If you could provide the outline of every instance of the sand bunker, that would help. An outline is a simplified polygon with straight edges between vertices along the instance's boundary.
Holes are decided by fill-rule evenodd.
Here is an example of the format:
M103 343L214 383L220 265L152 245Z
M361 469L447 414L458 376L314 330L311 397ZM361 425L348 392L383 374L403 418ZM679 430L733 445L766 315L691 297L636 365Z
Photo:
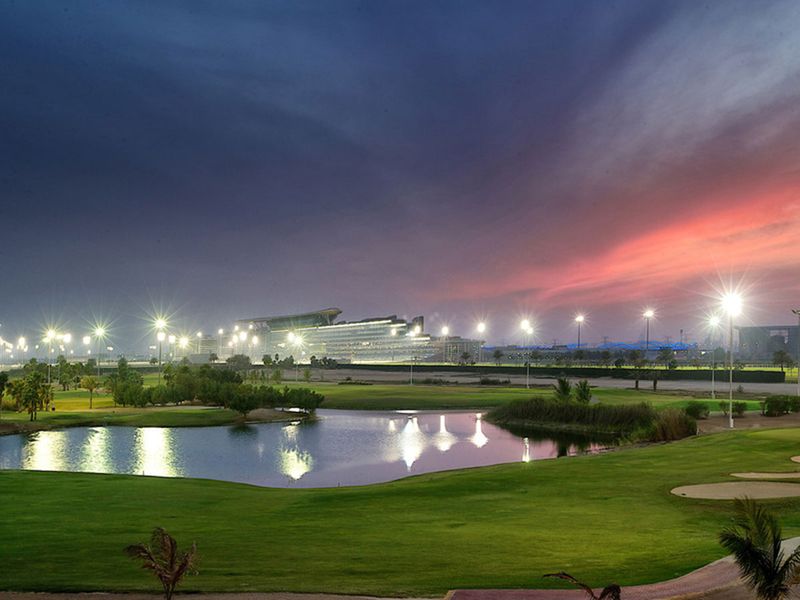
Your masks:
M794 462L800 463L800 456L795 456L791 457L791 460Z
M729 482L725 483L704 484L676 487L670 493L683 497L702 499L729 500L746 496L755 499L762 499L796 497L800 497L800 485L792 483L770 482Z
M745 472L743 473L732 473L731 475L738 478L749 479L767 479L771 480L788 479L800 479L800 472L786 472L782 473L776 472L771 473L763 472Z

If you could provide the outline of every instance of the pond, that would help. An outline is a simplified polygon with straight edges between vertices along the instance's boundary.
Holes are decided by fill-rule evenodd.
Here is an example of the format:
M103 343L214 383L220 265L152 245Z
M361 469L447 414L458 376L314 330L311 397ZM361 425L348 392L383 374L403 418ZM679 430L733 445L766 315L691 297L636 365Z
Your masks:
M0 468L134 474L155 476L204 478L275 487L330 487L384 482L422 473L511 462L526 462L601 450L603 445L573 438L541 437L520 437L487 422L477 412L388 412L320 410L318 421L190 428L145 427L82 427L0 437Z

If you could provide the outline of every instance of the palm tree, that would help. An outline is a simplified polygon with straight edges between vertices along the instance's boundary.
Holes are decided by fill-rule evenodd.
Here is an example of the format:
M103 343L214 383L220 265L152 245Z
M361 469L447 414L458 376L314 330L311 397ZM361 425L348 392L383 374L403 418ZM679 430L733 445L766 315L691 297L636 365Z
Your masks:
M575 389L575 397L577 401L586 404L590 403L592 395L591 388L587 380L581 380L576 384Z
M85 376L80 379L80 386L88 391L90 395L90 404L89 408L92 409L93 399L93 395L94 391L98 386L97 380L94 376L88 375L90 376Z
M501 350L497 349L493 352L493 356L497 365L499 366L501 364L501 360L504 355L504 354Z
M789 596L790 586L798 583L798 570L800 566L800 548L796 549L786 558L781 546L782 533L780 525L774 515L750 498L735 499L734 506L736 513L733 526L726 528L720 535L720 543L724 548L732 553L744 579L760 600L783 600Z
M785 365L786 366L792 367L792 358L790 354L785 350L778 350L773 353L773 364L780 367L780 368L783 373Z
M590 600L621 600L621 589L619 585L615 584L611 584L605 587L597 597L591 587L581 582L565 572L544 575L544 577L557 578L568 581L577 587L581 588L587 595Z
M158 527L153 530L150 544L136 544L125 547L124 551L129 557L142 560L142 568L151 571L163 586L165 600L171 600L176 587L183 577L188 573L194 572L196 560L196 546L193 542L191 549L187 552L179 553L177 543L163 528Z
M564 402L568 402L572 397L572 385L566 377L559 377L556 384L553 385L555 399Z

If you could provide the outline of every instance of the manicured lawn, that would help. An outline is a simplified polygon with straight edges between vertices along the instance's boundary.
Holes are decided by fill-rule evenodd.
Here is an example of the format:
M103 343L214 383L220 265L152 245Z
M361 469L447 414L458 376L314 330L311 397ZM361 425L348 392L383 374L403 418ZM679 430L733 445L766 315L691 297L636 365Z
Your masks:
M594 585L644 583L674 577L724 555L715 538L730 517L730 503L675 498L668 491L677 485L731 480L729 472L793 470L789 457L800 453L800 430L761 430L703 436L674 443L591 456L501 466L427 475L374 486L312 490L278 490L199 480L175 480L145 477L33 472L1 472L0 551L4 588L35 590L156 590L155 581L121 553L125 544L145 540L153 526L164 526L184 545L196 540L201 558L200 575L187 579L184 591L278 590L393 595L442 595L447 589L462 587L520 587L557 585L540 575L564 569ZM769 503L782 517L786 535L800 534L800 499Z
M241 415L235 411L219 408L194 407L138 408L95 409L90 411L72 411L40 412L36 421L30 423L28 413L3 413L0 423L0 431L3 431L3 424L13 424L22 428L26 431L78 426L104 426L104 425L179 427L207 426L232 424L241 420ZM297 419L297 415L286 414L285 420ZM16 432L9 429L9 433Z

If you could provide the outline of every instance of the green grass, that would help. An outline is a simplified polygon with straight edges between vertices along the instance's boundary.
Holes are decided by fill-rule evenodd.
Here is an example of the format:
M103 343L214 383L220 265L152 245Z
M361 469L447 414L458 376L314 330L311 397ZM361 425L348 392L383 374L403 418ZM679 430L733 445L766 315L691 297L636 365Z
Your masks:
M2 588L33 590L156 590L155 581L121 553L126 544L145 540L153 526L164 526L184 545L196 540L201 558L199 575L186 580L184 591L277 591L353 593L383 595L439 595L454 587L547 587L558 583L540 578L543 573L565 570L592 584L640 584L678 576L724 555L716 536L730 517L730 504L673 497L668 490L677 485L731 480L729 472L792 470L791 455L800 454L800 430L763 430L703 436L674 443L590 456L432 474L374 486L312 490L279 490L210 481L124 476L31 472L0 472L3 508L0 512L0 559L4 572ZM781 516L787 536L800 533L800 499L769 502Z
M97 409L90 411L73 411L39 412L36 421L30 423L28 413L4 412L0 421L0 432L9 433L52 429L66 427L84 426L187 427L225 425L233 424L241 421L241 415L234 411L220 408L168 407L139 409L133 408ZM278 420L295 420L299 417L295 414L287 413L284 418L282 414Z

